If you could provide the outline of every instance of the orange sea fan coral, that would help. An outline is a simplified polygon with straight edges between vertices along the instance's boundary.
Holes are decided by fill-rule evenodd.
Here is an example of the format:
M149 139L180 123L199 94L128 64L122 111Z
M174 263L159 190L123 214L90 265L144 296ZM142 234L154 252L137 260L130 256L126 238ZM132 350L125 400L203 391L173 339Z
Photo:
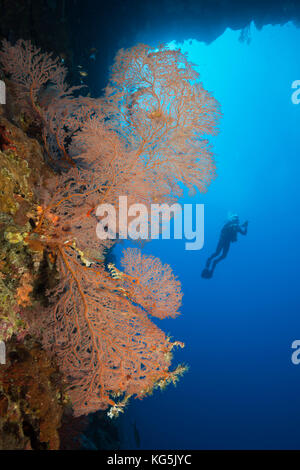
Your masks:
M121 263L124 268L125 273L130 277L125 277L124 282L129 284L132 290L135 301L144 306L151 315L159 318L176 317L179 313L178 311L181 305L182 298L181 285L179 281L175 277L169 265L163 265L159 259L152 256L142 255L141 251L137 249L132 249L128 248L124 253Z
M141 398L156 388L175 381L184 370L182 365L170 371L173 347L184 345L178 341L173 342L149 319L148 315L164 318L178 315L182 299L181 286L168 265L151 256L144 256L137 250L126 250L123 261L124 272L114 275L106 270L104 264L105 254L117 240L99 240L96 235L97 205L109 202L117 212L119 196L127 196L129 203L142 203L149 207L151 203L173 202L181 193L180 183L205 191L215 175L215 166L208 138L216 132L220 113L218 102L197 82L198 75L181 51L171 51L161 45L156 52L148 46L140 45L128 50L122 50L118 53L111 77L103 98L99 100L73 98L64 83L64 73L55 61L50 68L54 74L53 81L61 91L45 110L36 105L38 91L30 75L22 89L29 92L31 102L43 123L43 138L46 152L56 158L71 162L72 167L51 178L43 192L36 225L26 238L26 243L44 246L50 253L60 279L58 286L51 294L51 305L46 312L39 314L34 327L41 335L45 348L56 355L61 369L67 379L75 414L79 415L110 407L110 416L118 415L131 396ZM30 64L40 70L45 61L52 60L26 42L19 42L16 46L23 54L27 47ZM6 43L1 58L4 64L8 53L15 54ZM48 74L40 76L36 69L38 78L50 80Z
M59 59L53 59L52 54L42 53L40 49L34 46L30 41L18 40L15 45L4 39L2 42L2 51L0 51L0 62L6 74L8 74L17 88L18 98L24 106L29 104L35 108L37 100L38 94L42 87L50 82L62 91L66 91L65 76L66 78L67 69L59 63Z
M46 348L56 353L61 369L70 380L69 392L76 416L112 406L120 407L132 395L141 398L151 391L156 385L170 379L171 351L175 345L183 346L183 343L172 343L164 333L150 321L147 315L147 304L140 295L139 300L144 309L132 302L136 293L122 277L118 280L111 278L100 266L93 268L80 265L73 253L62 253L61 271L63 275L63 281L52 295L58 297L56 302L49 311L49 316L44 316L43 323L44 336L43 341ZM163 295L156 297L157 312L161 312L165 299ZM152 258L152 264L156 266L157 277L163 278L158 268L159 264ZM176 293L180 299L179 285L177 286ZM139 273L136 273L135 280L139 280ZM169 269L169 279L173 275ZM163 292L168 288L162 286ZM131 263L127 259L127 267ZM168 283L166 277L163 282ZM123 295L126 291L130 295Z
M67 74L67 70L60 62L58 58L53 58L51 53L43 53L40 48L35 47L31 42L20 39L14 45L5 39L2 42L2 50L0 50L0 64L4 71L10 78L15 88L16 98L20 105L23 112L28 115L42 127L43 138L46 152L50 160L61 159L68 162L69 165L74 165L65 148L65 143L64 139L68 133L65 129L66 124L61 117L63 113L68 121L74 109L78 108L78 104L72 93L83 87L79 86L69 87L65 80ZM43 95L47 91L51 90L52 100L44 100ZM54 125L57 121L61 121L59 126Z
M196 83L199 76L184 54L179 50L169 50L163 45L156 51L145 45L139 45L127 50L121 49L117 55L108 86L105 91L104 104L105 113L109 118L108 125L117 131L121 127L122 134L130 147L136 151L136 156L133 160L133 167L138 159L142 159L148 171L153 170L153 175L158 183L165 178L180 181L189 187L195 186L201 191L205 191L215 175L215 166L208 140L209 136L217 133L220 114L219 104L210 93L206 91L201 83Z

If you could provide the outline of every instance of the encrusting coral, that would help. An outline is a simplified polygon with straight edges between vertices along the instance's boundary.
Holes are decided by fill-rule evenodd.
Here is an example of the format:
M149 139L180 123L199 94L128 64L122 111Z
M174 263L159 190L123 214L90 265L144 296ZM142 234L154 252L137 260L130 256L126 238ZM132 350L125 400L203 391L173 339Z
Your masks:
M42 351L38 343L31 339L26 339L22 345L14 340L8 341L6 350L7 362L0 367L0 450L24 449L43 450L50 449L55 450L59 449L60 443L58 431L64 408L67 402L62 377L53 361Z
M32 229L37 214L38 191L39 185L43 178L50 175L51 171L44 162L42 148L36 139L28 137L23 130L5 118L4 112L0 116L0 241L1 245L0 256L1 273L0 284L0 340L7 340L14 334L22 336L28 327L22 313L23 307L30 306L33 300L31 294L33 290L43 253L32 250L26 243L26 238Z
M182 364L171 371L172 352L175 346L185 346L179 341L173 341L149 319L151 315L161 318L178 316L182 296L180 283L169 266L154 257L142 255L138 249L124 252L123 272L114 267L107 269L103 260L123 228L118 226L115 239L96 237L97 206L104 203L110 204L118 211L118 196L127 196L128 204L140 202L148 207L153 203L175 202L182 193L180 183L204 192L215 175L215 166L208 138L216 133L220 112L218 103L197 81L198 75L180 50L172 51L161 45L155 50L143 44L118 53L103 98L95 99L78 96L78 88L69 88L65 81L66 71L59 61L43 53L29 42L20 40L14 45L4 40L0 59L4 72L9 75L25 117L37 125L45 157L57 171L38 187L40 201L36 208L36 216L30 228L20 234L5 233L7 242L19 244L30 252L45 254L60 280L51 292L51 303L41 312L27 316L29 330L40 338L45 349L54 355L68 383L68 391L76 416L102 409L112 418L122 412L130 397L142 398L157 388L176 382L186 369ZM24 271L19 280L18 305L27 306L32 293L29 276ZM52 100L42 99L46 87L51 88ZM19 179L14 177L10 192L20 187ZM16 214L16 206L12 206L12 214Z

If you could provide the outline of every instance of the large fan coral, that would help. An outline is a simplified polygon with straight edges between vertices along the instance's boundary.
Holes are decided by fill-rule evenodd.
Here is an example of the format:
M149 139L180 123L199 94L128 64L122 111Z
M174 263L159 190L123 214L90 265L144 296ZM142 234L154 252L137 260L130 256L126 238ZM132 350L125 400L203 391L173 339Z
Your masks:
M104 262L107 251L117 241L108 239L100 240L96 237L97 205L110 202L118 211L117 203L120 196L127 196L129 203L142 203L148 206L153 202L159 203L175 201L181 193L180 183L204 192L216 173L208 138L216 132L220 114L218 102L197 81L198 75L183 53L161 46L156 50L143 45L119 52L103 97L98 100L72 96L72 90L65 85L65 71L56 61L24 41L20 41L14 46L4 41L0 61L16 86L16 90L25 108L30 104L40 120L45 153L57 163L60 173L48 181L43 194L43 205L37 208L37 223L25 241L32 249L47 249L59 274L60 280L55 290L51 292L51 305L43 315L39 314L34 324L35 331L42 336L44 347L57 355L60 367L67 379L75 414L79 415L110 407L109 416L115 416L121 411L131 396L142 398L154 389L176 381L185 369L184 365L170 371L173 346L183 346L182 342L173 342L149 319L148 314L159 318L174 317L179 313L182 296L180 283L174 275L170 267L154 257L142 255L139 250L126 250L122 262L124 273L111 265L108 271ZM50 82L58 91L49 104L41 98L41 88ZM70 163L70 169L61 168L61 161Z

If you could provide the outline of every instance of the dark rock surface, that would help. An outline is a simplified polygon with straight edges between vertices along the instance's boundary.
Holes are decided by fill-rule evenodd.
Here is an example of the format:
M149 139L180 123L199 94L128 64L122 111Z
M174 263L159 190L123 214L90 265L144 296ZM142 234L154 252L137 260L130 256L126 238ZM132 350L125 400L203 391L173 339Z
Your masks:
M268 24L283 24L292 20L296 25L300 24L300 0L148 0L11 0L0 0L0 38L5 37L13 41L19 38L30 39L39 46L60 56L69 68L72 82L78 83L81 81L89 85L92 93L99 95L106 83L108 71L115 54L120 47L130 47L138 42L154 44L175 40L180 41L191 38L210 43L218 37L228 28L236 30L245 29L253 21L258 29Z

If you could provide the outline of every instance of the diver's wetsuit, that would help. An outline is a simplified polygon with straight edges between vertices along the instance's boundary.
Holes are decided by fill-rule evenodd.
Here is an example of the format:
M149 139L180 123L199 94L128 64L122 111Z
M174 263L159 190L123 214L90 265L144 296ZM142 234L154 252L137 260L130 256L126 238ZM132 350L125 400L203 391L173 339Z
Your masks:
M216 250L208 259L206 263L206 269L209 269L210 264L212 259L216 257L222 252L221 256L213 261L212 267L210 271L210 275L211 277L216 266L221 260L225 259L228 253L230 246L230 242L237 242L237 234L240 233L243 235L247 235L248 221L241 225L236 221L228 221L224 226L221 231L220 238Z

